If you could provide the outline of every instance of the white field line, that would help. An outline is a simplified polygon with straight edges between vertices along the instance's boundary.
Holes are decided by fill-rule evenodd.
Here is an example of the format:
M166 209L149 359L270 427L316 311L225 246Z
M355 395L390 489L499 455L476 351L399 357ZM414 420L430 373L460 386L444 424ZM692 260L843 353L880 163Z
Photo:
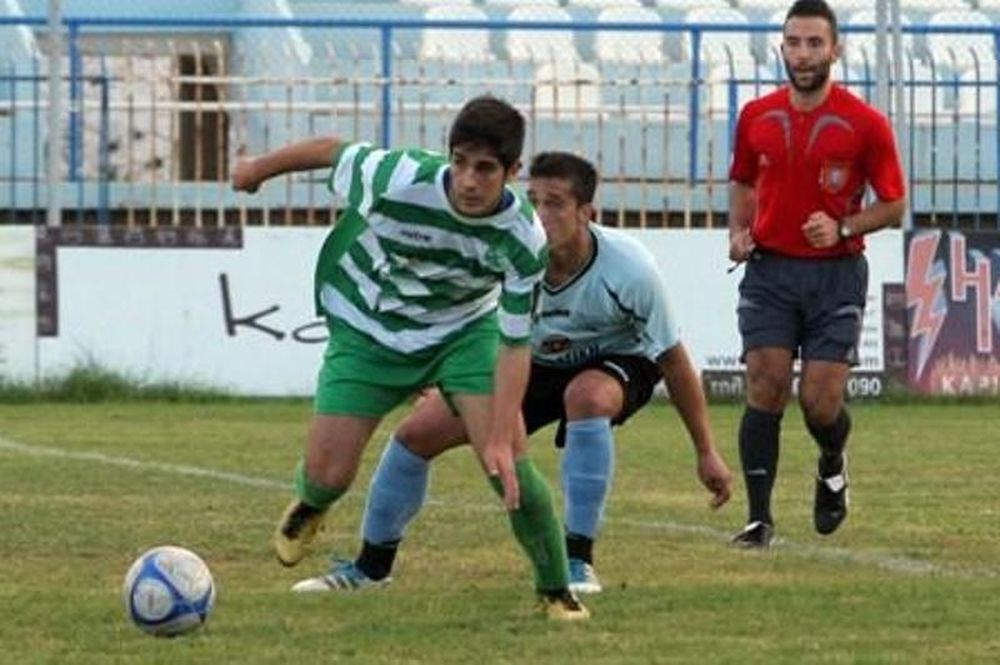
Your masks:
M90 451L76 451L53 447L23 444L0 437L0 450L25 455L88 462L140 471L151 471L170 475L200 478L255 488L288 492L292 489L291 481L282 481L196 466L146 461ZM875 568L904 575L992 578L1000 576L1000 569L949 565L905 557L833 547L803 544L779 538L774 543L773 552L787 552L800 557ZM703 525L679 523L667 520L637 520L626 518L607 518L608 522L633 528L699 536L727 543L731 534L722 530ZM500 512L500 506L450 500L430 499L425 503L436 508L472 512ZM363 498L360 492L353 492L354 498Z

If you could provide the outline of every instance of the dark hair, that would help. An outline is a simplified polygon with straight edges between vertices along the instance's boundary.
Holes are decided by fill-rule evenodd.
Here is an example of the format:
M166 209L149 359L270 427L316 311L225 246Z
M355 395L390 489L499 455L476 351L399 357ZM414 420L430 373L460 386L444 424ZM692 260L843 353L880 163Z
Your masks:
M797 0L791 7L786 15L785 22L787 25L788 20L794 17L817 17L825 19L830 26L833 43L836 44L838 40L838 25L836 15L825 0Z
M528 175L533 178L563 178L570 182L572 192L578 203L592 203L597 185L597 173L595 167L588 161L571 153L554 151L539 153L533 158Z
M507 170L520 159L523 148L525 133L525 121L520 112L507 102L490 95L483 95L468 101L462 108L454 120L449 133L448 148L450 153L456 146L471 145L484 148L490 151Z

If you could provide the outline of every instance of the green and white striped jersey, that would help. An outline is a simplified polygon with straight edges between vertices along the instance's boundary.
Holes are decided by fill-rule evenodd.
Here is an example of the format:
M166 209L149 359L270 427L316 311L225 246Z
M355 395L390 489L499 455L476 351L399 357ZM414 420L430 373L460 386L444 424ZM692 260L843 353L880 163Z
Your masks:
M318 313L338 319L390 349L406 353L429 350L452 338L472 323L496 312L503 342L512 345L529 343L533 304L548 259L544 231L531 206L514 191L506 199L510 203L491 217L466 218L451 207L445 190L446 156L423 150L381 150L364 143L345 145L334 159L328 187L347 204L321 251L316 270L316 298Z

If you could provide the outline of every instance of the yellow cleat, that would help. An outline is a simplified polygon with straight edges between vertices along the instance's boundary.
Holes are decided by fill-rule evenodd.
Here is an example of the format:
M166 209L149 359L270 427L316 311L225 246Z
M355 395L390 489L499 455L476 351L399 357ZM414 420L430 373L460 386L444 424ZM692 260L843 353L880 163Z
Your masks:
M557 592L539 594L538 601L538 610L549 619L563 621L573 621L590 619L590 614L586 607L580 602L573 593L567 590Z
M283 513L274 535L273 543L277 557L281 564L288 567L294 566L302 560L308 552L311 544L323 524L323 519L326 511L315 508L296 499L290 503Z

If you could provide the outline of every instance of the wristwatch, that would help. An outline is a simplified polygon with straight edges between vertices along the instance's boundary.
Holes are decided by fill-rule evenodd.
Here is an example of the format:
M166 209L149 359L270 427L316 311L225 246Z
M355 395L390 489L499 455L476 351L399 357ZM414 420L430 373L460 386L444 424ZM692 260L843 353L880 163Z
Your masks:
M838 220L838 234L841 239L848 239L853 235L851 230L843 220Z

